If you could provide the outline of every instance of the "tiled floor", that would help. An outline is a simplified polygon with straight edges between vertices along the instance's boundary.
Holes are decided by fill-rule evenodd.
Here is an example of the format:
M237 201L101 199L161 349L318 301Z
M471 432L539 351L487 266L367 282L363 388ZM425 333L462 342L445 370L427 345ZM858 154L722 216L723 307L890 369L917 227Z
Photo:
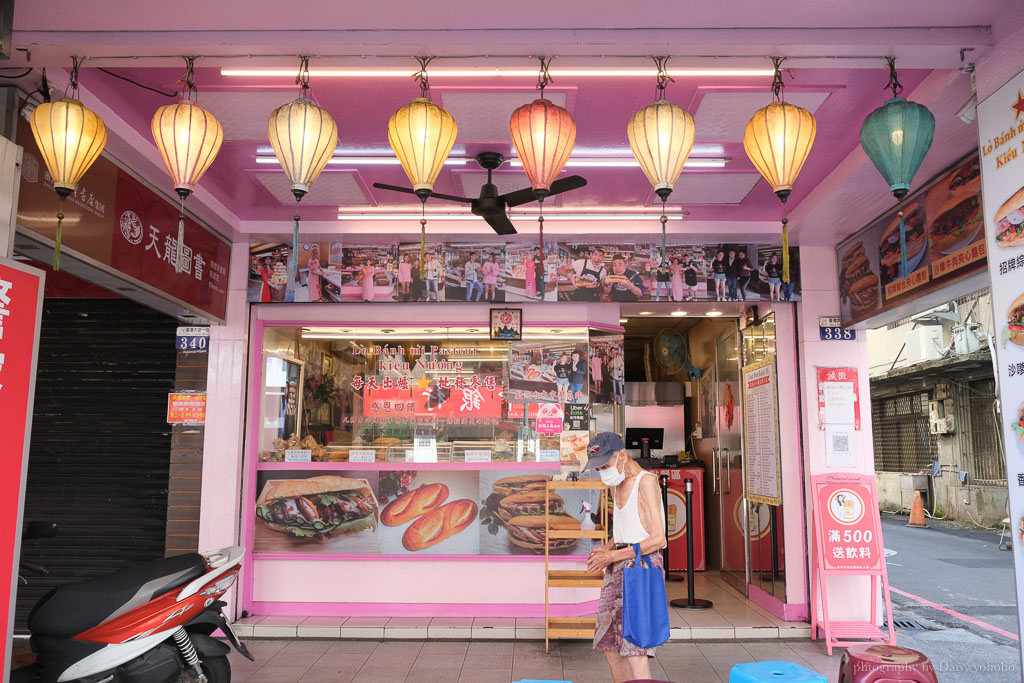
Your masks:
M544 638L544 622L542 618L404 617L295 617L273 616L244 619L234 625L239 636L262 638L318 638L405 639L429 640L440 639L484 639L535 640ZM692 611L670 608L670 622L673 640L788 639L807 640L810 634L809 624L802 622L785 622L750 602L713 572L703 572L696 575L695 596L713 601L713 608L706 611ZM686 598L686 582L669 582L667 586L669 599Z
M365 682L383 683L507 683L524 679L567 681L574 683L610 683L611 679L603 655L594 651L589 642L567 641L551 643L551 653L545 653L543 643L499 640L477 640L419 641L254 639L246 641L256 660L254 664L232 652L233 683L342 683ZM655 679L687 683L728 681L731 666L743 662L777 660L792 661L823 674L833 683L837 678L841 649L828 658L823 644L807 642L786 643L777 640L766 642L736 642L668 643L659 648L651 668Z

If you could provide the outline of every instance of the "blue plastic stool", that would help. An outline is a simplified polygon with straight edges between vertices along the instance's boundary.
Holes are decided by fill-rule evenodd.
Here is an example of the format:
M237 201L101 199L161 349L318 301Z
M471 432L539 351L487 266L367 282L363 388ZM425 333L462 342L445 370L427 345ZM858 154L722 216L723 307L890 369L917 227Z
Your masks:
M729 683L828 683L828 679L824 676L792 662L780 661L769 661L765 662L744 663L733 666L730 672Z

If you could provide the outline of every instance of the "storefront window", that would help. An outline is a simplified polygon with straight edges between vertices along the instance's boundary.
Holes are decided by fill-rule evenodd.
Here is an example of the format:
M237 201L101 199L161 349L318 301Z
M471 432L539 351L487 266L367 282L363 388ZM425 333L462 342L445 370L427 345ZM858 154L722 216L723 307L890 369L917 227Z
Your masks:
M611 428L621 420L622 405L588 403L601 395L592 388L590 331L586 328L526 328L518 341L492 341L487 329L464 327L366 327L267 325L263 326L254 502L251 514L254 553L262 558L316 555L544 555L544 486L557 474L581 470L590 436L596 427ZM593 523L597 492L583 490L552 497L551 515L573 519L573 524ZM562 555L587 554L590 540L560 539L550 552Z
M400 329L272 326L264 329L262 415L259 443L259 462L468 462L559 462L567 466L578 465L590 430L588 330L525 330L523 342L492 341L477 328Z

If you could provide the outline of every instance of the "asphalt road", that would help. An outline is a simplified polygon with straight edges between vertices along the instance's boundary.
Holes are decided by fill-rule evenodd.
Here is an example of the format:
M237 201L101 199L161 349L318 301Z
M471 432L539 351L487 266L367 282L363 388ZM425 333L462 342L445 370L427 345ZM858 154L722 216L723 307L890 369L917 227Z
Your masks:
M1019 633L1012 552L998 550L998 534L982 531L949 529L931 521L928 529L907 528L905 517L892 517L883 514L883 535L887 555L890 586L914 597L891 593L896 622L907 619L917 622L922 628L898 629L897 644L924 652L935 664L941 683L1017 682L1022 680L1019 641L986 626L1014 634ZM983 623L977 624L920 602L914 596Z

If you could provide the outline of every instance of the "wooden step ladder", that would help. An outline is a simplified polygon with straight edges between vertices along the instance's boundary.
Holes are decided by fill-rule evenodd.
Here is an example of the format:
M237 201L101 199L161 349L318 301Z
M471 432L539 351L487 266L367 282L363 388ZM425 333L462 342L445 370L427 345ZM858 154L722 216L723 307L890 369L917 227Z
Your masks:
M596 629L596 617L550 617L549 594L551 588L600 588L603 584L604 572L589 572L584 569L554 570L550 568L550 548L549 539L597 539L605 543L608 537L608 488L600 480L590 479L573 482L561 481L550 481L546 482L545 502L545 652L549 651L550 638L593 639ZM559 490L599 490L599 521L594 531L574 530L556 530L550 528L551 492Z

